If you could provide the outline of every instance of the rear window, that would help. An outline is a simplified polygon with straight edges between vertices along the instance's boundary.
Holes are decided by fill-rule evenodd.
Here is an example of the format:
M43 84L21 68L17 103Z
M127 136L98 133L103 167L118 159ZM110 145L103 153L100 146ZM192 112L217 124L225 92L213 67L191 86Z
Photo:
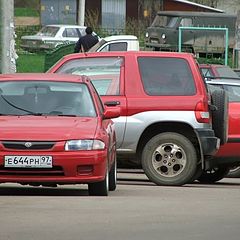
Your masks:
M181 96L190 95L194 95L196 92L193 76L190 68L186 60L179 58L142 57L141 57L138 60L139 67L142 81L145 92L149 95L160 95L158 96L177 95Z
M55 37L55 36L59 30L60 29L59 27L51 26L46 26L42 28L37 34L39 36L54 37Z
M216 67L216 70L220 77L233 78L237 78L239 77L231 68L226 66L227 67Z

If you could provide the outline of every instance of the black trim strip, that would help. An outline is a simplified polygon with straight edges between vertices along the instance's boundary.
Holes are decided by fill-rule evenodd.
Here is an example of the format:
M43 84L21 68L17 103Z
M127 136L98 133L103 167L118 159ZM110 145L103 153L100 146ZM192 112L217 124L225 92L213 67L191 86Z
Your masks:
M228 139L227 143L240 143L240 138L231 138L229 139Z

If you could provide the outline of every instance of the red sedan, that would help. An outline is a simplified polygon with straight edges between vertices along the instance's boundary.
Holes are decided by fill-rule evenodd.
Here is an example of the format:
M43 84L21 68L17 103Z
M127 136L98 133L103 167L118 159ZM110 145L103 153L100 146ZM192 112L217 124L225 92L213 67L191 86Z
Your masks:
M240 79L237 73L232 69L228 66L227 65L213 64L200 64L199 66L204 77L209 78L216 78L233 79Z
M0 183L12 182L37 186L54 186L58 184L88 184L89 195L108 195L108 190L113 191L116 187L116 140L114 124L111 118L118 117L121 111L116 107L104 107L95 89L87 77L70 75L46 74L13 74L11 75L0 75L0 164Z

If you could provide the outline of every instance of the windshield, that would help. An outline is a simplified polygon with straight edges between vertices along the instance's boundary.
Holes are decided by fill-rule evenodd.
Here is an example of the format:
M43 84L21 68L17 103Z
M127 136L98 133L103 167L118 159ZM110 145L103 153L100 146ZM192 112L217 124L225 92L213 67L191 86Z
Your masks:
M37 34L39 36L43 36L54 37L58 31L59 29L59 27L50 26L46 26L42 28Z
M168 28L174 27L177 22L178 18L179 17L175 17L163 16L157 15L154 20L151 26L154 27L170 27Z
M96 116L94 105L89 91L87 85L80 83L54 82L50 81L8 81L4 82L0 82L0 115L40 115L63 116L81 116L92 117Z
M100 41L87 51L90 52L96 52L97 50L98 49L107 42L103 39L100 40Z

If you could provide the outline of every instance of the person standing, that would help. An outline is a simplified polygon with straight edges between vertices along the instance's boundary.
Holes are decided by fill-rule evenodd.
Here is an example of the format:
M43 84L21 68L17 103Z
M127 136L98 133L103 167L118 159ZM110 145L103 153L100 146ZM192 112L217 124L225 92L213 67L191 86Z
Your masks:
M91 27L88 27L85 29L86 35L80 37L76 44L74 49L74 53L82 52L86 52L99 41L97 37L98 36L93 36L92 33L93 32Z

